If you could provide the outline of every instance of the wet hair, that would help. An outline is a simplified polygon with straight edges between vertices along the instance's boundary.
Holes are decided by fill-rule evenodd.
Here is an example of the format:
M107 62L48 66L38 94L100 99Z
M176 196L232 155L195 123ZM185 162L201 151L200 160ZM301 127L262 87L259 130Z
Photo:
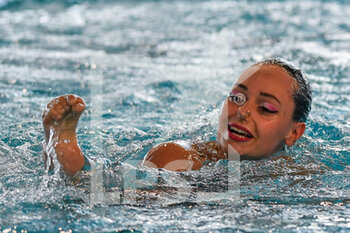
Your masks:
M312 90L308 80L305 74L293 64L284 60L280 58L270 58L257 63L258 64L267 64L276 65L285 69L288 73L298 84L298 85L293 92L292 96L295 106L292 118L295 122L305 122L308 116L311 109L312 97Z

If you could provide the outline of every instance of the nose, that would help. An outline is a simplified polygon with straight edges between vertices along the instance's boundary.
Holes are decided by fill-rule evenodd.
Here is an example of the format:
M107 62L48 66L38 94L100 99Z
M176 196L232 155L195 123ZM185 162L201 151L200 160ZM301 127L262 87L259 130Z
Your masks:
M227 99L223 107L227 110L226 111L222 110L221 114L227 114L226 118L237 119L241 121L246 120L252 117L253 113L252 112L253 108L254 108L252 100L248 99L243 105L238 105L228 99Z
M251 114L249 105L248 100L244 105L240 106L237 110L237 114L236 118L240 120L240 121L247 120L250 116L251 118Z
M238 110L236 118L240 120L244 120L250 117L250 110L248 110L244 113L245 114L241 113L241 108L238 108Z

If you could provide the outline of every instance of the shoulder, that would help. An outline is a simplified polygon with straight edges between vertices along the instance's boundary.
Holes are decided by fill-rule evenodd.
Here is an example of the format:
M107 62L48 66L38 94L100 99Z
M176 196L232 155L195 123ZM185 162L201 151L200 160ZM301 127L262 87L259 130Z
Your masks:
M188 141L175 141L173 142L168 142L159 144L152 148L146 155L143 160L142 165L155 168L162 168L173 171L199 170L202 165L201 159L198 159L198 155L197 151L192 148L192 143Z

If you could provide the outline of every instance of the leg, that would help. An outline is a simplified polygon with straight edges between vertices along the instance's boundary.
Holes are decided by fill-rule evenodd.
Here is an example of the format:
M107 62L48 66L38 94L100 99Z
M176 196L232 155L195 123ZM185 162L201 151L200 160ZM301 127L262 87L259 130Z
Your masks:
M46 144L52 141L52 146L55 150L58 160L62 166L67 175L72 176L76 174L84 166L85 160L84 156L78 144L76 134L76 127L81 114L85 108L85 104L82 98L74 95L65 95L53 99L47 106L47 108L44 112L42 117Z

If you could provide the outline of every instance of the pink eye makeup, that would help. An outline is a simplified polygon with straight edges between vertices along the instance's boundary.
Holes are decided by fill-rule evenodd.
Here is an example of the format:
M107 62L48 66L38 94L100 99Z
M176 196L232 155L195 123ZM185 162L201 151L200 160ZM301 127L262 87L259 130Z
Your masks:
M265 102L267 103L262 104L262 108L267 111L271 113L275 113L279 111L279 109L272 104Z
M230 100L234 102L236 104L240 106L246 103L247 99L246 95L243 94L243 93L235 91L231 91L229 95Z

